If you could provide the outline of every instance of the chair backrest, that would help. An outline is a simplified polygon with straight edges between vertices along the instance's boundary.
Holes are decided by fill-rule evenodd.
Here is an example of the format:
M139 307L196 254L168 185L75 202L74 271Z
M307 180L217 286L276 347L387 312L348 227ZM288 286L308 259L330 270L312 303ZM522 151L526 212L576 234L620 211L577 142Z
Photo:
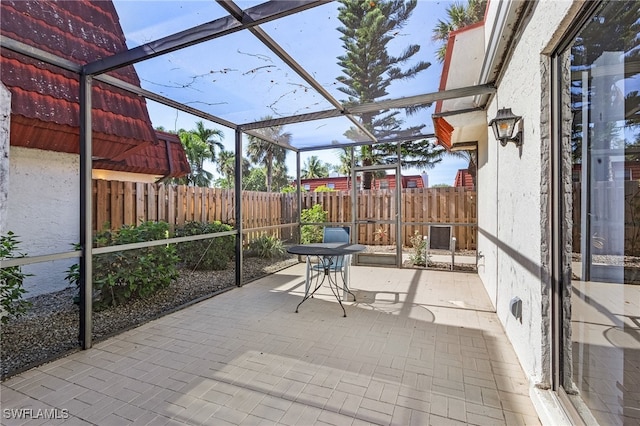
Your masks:
M323 242L328 243L341 243L339 242L350 243L350 227L325 227L323 234Z

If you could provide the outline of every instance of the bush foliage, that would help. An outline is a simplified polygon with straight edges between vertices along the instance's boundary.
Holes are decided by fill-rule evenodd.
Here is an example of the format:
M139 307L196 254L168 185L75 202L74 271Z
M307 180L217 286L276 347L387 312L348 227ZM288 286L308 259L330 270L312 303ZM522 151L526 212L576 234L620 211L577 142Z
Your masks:
M131 298L142 298L147 297L158 290L166 287L178 277L177 264L179 260L176 254L176 249L174 245L164 244L144 248L93 255L93 304L97 309L120 304ZM167 223L147 221L136 227L129 225L124 225L119 231L104 230L95 236L94 240L96 247L102 247L166 239L169 235ZM77 265L73 265L68 271L67 279L72 283L79 285L79 269Z
M412 264L418 266L429 266L430 262L430 258L427 253L427 242L419 232L415 231L414 235L410 238L410 242L412 247L414 251L411 254L409 259Z
M178 244L178 255L184 267L195 270L222 270L227 268L230 260L234 258L235 254L235 235L224 236L186 242ZM211 223L195 222L188 222L176 230L176 237L199 235L234 230L230 225L216 221Z
M31 303L23 299L25 291L23 287L24 278L31 274L24 274L20 266L13 266L0 269L0 321L4 324L12 317L16 317L25 314ZM9 232L4 236L0 236L0 259L7 259L21 257L25 257L26 255L18 252L18 245L20 244L13 232Z
M259 238L255 239L249 243L248 255L264 258L275 259L283 258L286 254L286 250L281 240L274 236L270 236L266 234L262 234Z
M316 204L311 208L301 210L301 222L314 223L320 223L328 221L328 212L323 210L321 204ZM315 243L323 242L323 226L319 225L303 225L301 228L301 235L300 239L302 244Z

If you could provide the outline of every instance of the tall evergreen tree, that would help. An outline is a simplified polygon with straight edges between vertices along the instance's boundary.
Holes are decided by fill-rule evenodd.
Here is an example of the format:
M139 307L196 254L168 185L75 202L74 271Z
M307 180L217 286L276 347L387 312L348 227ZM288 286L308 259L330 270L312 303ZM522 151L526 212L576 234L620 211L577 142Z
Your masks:
M338 57L338 63L342 68L343 74L336 79L344 85L338 88L348 96L347 104L354 104L374 102L388 95L388 88L394 81L410 79L430 66L429 62L419 61L402 69L420 50L420 45L409 45L397 57L388 53L388 45L394 34L403 28L417 4L417 0L383 0L379 1L361 0L340 0L339 13L338 17L342 25L337 30L342 33L341 38L345 54ZM361 123L380 139L418 134L425 125L403 128L404 121L399 117L400 110L383 110L378 112L365 113L360 116ZM440 152L431 141L425 140L419 142L402 145L402 167L422 167L429 168L439 161ZM396 144L378 144L374 146L365 145L360 148L359 157L363 166L397 162ZM363 189L371 189L372 173L366 172L363 179ZM345 136L356 141L361 137L357 129L353 128L346 132Z

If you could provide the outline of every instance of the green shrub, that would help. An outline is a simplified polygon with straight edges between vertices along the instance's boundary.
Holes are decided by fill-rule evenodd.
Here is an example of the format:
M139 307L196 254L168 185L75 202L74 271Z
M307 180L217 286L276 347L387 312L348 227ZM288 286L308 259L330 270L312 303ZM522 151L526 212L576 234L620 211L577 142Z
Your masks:
M325 185L320 185L313 191L316 192L335 192L336 190Z
M93 255L93 302L95 309L118 305L132 298L145 298L162 288L166 287L178 277L177 264L179 260L176 254L176 249L174 245L165 244L144 248ZM166 239L169 235L167 222L146 221L135 227L126 224L118 231L104 230L94 237L94 241L97 247L110 246ZM79 265L73 265L67 271L66 280L79 286Z
M414 235L410 238L410 242L414 250L409 259L413 265L422 266L428 266L430 262L430 259L427 253L427 242L419 232L415 231Z
M227 268L230 260L234 258L235 252L235 235L224 236L187 242L178 244L178 255L185 267L195 270L222 270ZM230 231L234 229L229 225L216 221L211 223L195 222L188 222L176 230L176 237L197 235L220 232Z
M301 228L301 235L300 240L302 244L315 243L322 242L323 238L323 226L319 225L303 225ZM328 212L323 210L321 204L315 204L311 209L303 209L301 212L301 222L319 223L326 222L328 218Z
M248 255L271 259L274 258L282 258L285 256L286 250L281 240L274 236L270 236L265 233L258 238L250 242L248 251Z
M18 317L25 314L31 303L23 299L25 291L23 287L24 278L32 274L23 274L20 266L13 266L0 269L0 321L4 324L12 317ZM25 257L25 254L17 252L19 243L13 232L8 232L6 236L0 236L0 259L5 259Z

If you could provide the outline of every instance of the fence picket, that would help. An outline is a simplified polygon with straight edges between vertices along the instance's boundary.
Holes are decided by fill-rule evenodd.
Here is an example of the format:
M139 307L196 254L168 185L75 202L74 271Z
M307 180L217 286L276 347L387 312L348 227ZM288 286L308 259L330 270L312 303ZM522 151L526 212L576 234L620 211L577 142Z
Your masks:
M235 214L235 191L218 188L195 188L182 185L154 184L94 180L92 186L94 197L94 229L99 229L108 221L114 230L124 225L136 225L142 220L156 220L167 221L173 229L189 220L204 221L219 221L233 225L238 219ZM404 189L401 194L401 222L414 222L475 224L477 220L475 192L460 188L421 188L417 189ZM243 225L246 230L295 222L297 217L296 194L267 193L243 191ZM358 220L380 220L395 221L397 203L394 190L362 190L357 193ZM352 211L351 191L302 193L302 209L310 208L319 203L327 213L329 222L350 223ZM384 245L394 244L399 236L406 245L417 230L422 236L427 234L428 225L405 225L400 236L396 235L394 223L377 225L365 223L352 230L360 243ZM475 226L453 226L459 249L475 249ZM282 238L296 235L292 229L276 229L267 232ZM251 232L246 237L251 238L260 234ZM579 212L574 211L574 217L579 217ZM575 191L578 203L579 191Z

